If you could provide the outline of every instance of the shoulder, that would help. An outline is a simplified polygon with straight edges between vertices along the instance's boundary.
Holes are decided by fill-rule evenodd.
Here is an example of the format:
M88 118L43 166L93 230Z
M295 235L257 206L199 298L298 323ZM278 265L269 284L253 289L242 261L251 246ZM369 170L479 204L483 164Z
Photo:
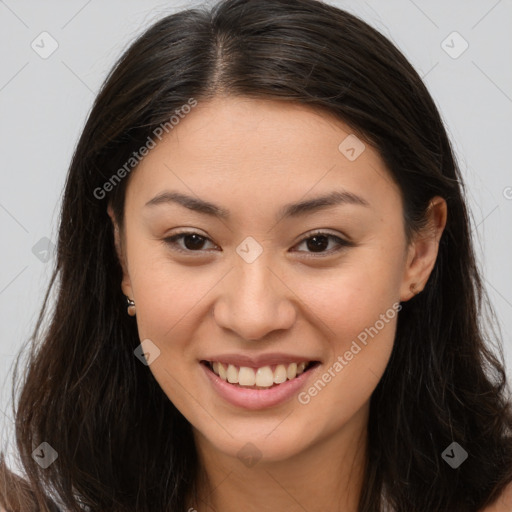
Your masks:
M496 502L485 508L479 512L512 512L512 482L507 485L507 486L499 497Z

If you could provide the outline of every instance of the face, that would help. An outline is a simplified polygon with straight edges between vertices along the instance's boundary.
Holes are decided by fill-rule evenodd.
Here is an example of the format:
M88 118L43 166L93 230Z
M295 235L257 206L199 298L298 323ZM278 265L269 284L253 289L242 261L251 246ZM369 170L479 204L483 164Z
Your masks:
M435 261L438 240L445 221L442 199L433 208L434 235L406 244L400 192L376 150L353 137L352 130L342 122L304 106L277 101L229 97L199 103L141 162L129 179L125 202L125 223L119 253L124 272L122 290L135 301L138 332L150 356L149 368L165 393L190 422L198 439L224 454L235 456L250 442L266 460L284 460L340 433L368 408L369 400L388 362L393 345L400 301L411 298L411 283L420 292Z

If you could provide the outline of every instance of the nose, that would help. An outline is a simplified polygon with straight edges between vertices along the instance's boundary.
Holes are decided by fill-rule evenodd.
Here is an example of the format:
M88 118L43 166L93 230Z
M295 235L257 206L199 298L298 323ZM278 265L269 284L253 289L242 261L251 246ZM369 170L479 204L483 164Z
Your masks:
M267 260L261 257L251 263L247 263L241 260L222 282L217 299L214 306L213 315L217 324L221 327L237 334L242 339L248 341L256 341L269 337L273 331L290 329L294 324L297 312L295 296L285 281L281 278L276 268L272 268Z

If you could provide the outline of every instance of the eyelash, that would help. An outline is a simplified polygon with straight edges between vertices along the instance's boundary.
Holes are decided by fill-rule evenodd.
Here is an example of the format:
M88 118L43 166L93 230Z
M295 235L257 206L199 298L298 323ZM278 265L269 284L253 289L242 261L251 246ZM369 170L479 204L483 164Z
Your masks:
M297 243L297 246L315 237L322 236L336 241L339 247L334 250L331 250L319 253L309 252L307 257L313 257L313 258L329 256L342 250L349 247L352 247L354 244L335 235L321 231L318 231L311 233ZM194 235L211 242L208 238L198 233L189 231L176 234L163 240L167 245L172 247L176 251L187 254L194 253L200 253L202 249L196 251L185 249L179 246L178 245L177 240L182 239L187 236ZM303 250L298 252L304 252Z

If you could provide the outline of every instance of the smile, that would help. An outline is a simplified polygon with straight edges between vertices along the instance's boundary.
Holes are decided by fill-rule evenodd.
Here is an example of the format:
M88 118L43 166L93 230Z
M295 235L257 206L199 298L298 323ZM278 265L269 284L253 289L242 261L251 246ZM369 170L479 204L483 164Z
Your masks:
M322 364L317 360L304 361L299 358L285 357L278 355L262 357L258 359L253 359L236 355L226 356L222 360L200 360L200 366L206 379L205 381L218 397L226 401L237 408L253 410L259 410L275 407L290 402L315 376L321 370Z
M223 380L238 387L242 387L252 389L267 389L281 384L285 382L296 378L317 364L314 360L309 362L304 361L285 364L266 365L256 368L245 366L239 366L218 361L202 361L209 369Z

